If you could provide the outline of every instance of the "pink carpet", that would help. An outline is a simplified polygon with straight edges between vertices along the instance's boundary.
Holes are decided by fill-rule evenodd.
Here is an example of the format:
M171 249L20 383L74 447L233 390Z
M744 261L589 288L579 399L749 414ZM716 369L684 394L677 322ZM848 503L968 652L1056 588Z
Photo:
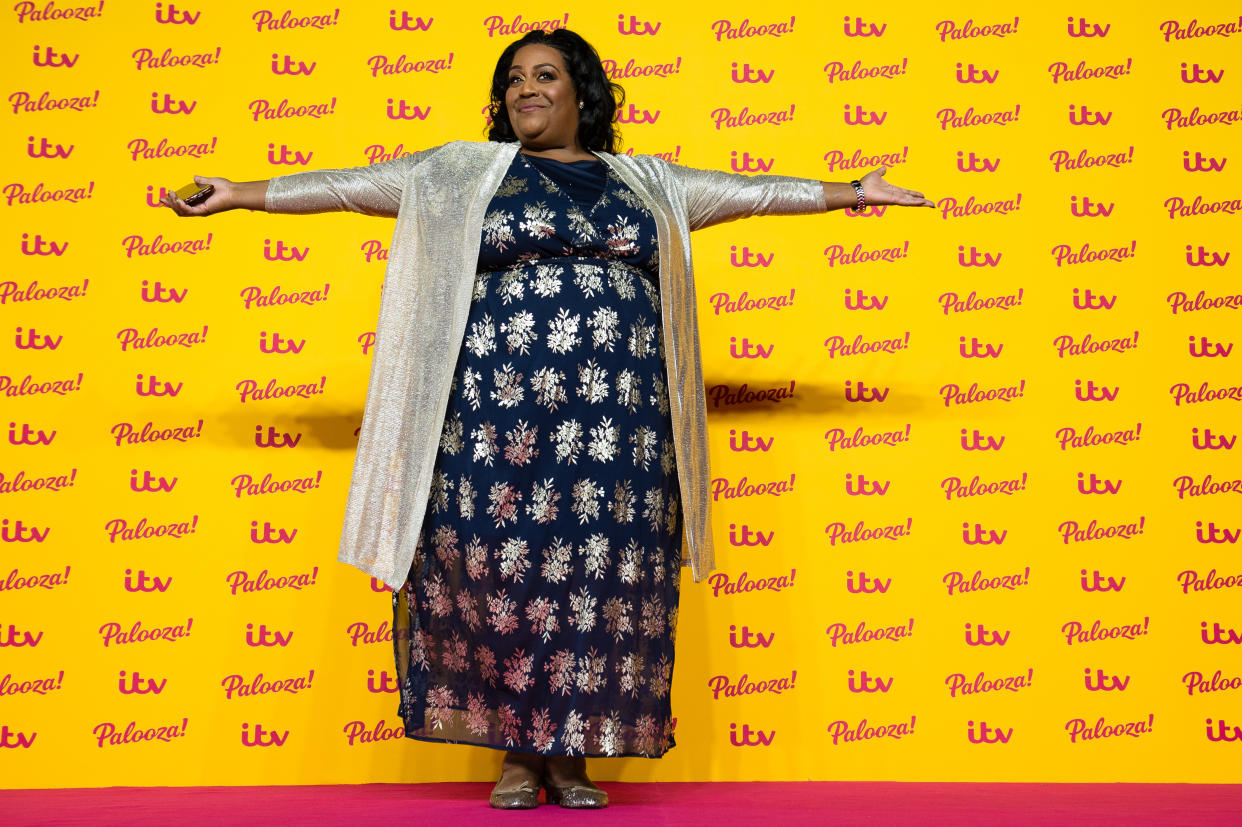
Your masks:
M1242 824L1242 785L1076 784L954 784L875 782L760 783L607 783L613 806L601 811L570 811L544 805L533 811L497 812L486 806L489 783L455 783L396 785L68 789L0 791L0 822L6 825L75 824L108 825L180 824L272 825L277 824L352 825L404 823L458 825L512 823L687 825L891 824L1133 824L1188 825Z

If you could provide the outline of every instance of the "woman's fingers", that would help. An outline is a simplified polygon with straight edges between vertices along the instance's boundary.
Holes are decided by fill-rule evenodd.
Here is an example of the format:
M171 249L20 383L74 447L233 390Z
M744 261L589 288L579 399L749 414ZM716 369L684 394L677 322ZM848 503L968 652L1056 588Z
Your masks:
M169 201L170 208L178 215L184 217L190 215L190 208L179 197L172 195Z
M900 204L904 205L919 206L934 206L934 203L928 199L921 193L910 190L901 189L899 192Z
M165 187L165 193L160 202L171 209L179 215L185 215L186 204L177 196L173 187Z
M166 192L159 202L172 209L177 215L184 217L198 217L210 214L206 201L194 206L187 205L176 193L174 188L166 187ZM194 176L195 182L201 185L200 176Z
M928 199L922 192L906 189L901 190L907 200L903 203L919 206L934 206L934 202Z
M165 187L165 195L160 199L160 203L170 208L180 216L196 217L207 216L226 209L227 196L231 182L227 179L196 175L191 177L195 185L199 187L210 185L214 187L214 192L205 199L192 206L176 195L176 187Z
M882 166L864 175L862 180L866 189L871 189L871 195L868 200L879 205L887 203L903 206L934 206L934 202L930 200L921 192L891 184L883 180L883 175L887 168Z

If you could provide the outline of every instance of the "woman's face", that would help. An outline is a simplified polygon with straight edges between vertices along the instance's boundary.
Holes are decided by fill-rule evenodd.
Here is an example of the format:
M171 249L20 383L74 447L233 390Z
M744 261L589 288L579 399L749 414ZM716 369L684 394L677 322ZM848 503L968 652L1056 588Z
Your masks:
M554 48L540 44L529 44L515 53L509 72L505 103L512 128L523 146L530 149L570 148L581 150L578 140L578 99L562 55Z

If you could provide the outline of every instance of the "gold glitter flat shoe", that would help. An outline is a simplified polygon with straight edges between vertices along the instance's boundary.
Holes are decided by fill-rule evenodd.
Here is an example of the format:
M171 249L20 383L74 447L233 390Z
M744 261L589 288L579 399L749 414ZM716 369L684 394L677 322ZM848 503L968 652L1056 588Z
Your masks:
M489 797L489 804L495 809L532 809L538 806L538 799L545 763L543 756L519 753L507 752L501 766L501 774Z
M539 787L528 780L521 781L517 788L509 789L501 789L502 780L497 781L489 797L489 803L492 808L501 809L532 809L538 806Z
M608 794L587 779L586 784L576 784L565 786L554 786L545 779L543 783L546 794L548 804L556 804L564 808L583 809L593 809L608 807Z

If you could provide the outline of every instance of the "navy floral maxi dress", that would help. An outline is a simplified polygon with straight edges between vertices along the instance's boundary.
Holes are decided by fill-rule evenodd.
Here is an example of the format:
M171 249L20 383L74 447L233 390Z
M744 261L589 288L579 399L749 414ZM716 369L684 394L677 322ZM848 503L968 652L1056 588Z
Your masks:
M566 164L519 153L486 211L477 274L467 327L455 370L424 524L408 582L394 597L394 638L405 734L414 739L463 743L548 755L659 756L674 745L670 698L680 577L681 513L664 362L655 221L640 199L599 160Z

